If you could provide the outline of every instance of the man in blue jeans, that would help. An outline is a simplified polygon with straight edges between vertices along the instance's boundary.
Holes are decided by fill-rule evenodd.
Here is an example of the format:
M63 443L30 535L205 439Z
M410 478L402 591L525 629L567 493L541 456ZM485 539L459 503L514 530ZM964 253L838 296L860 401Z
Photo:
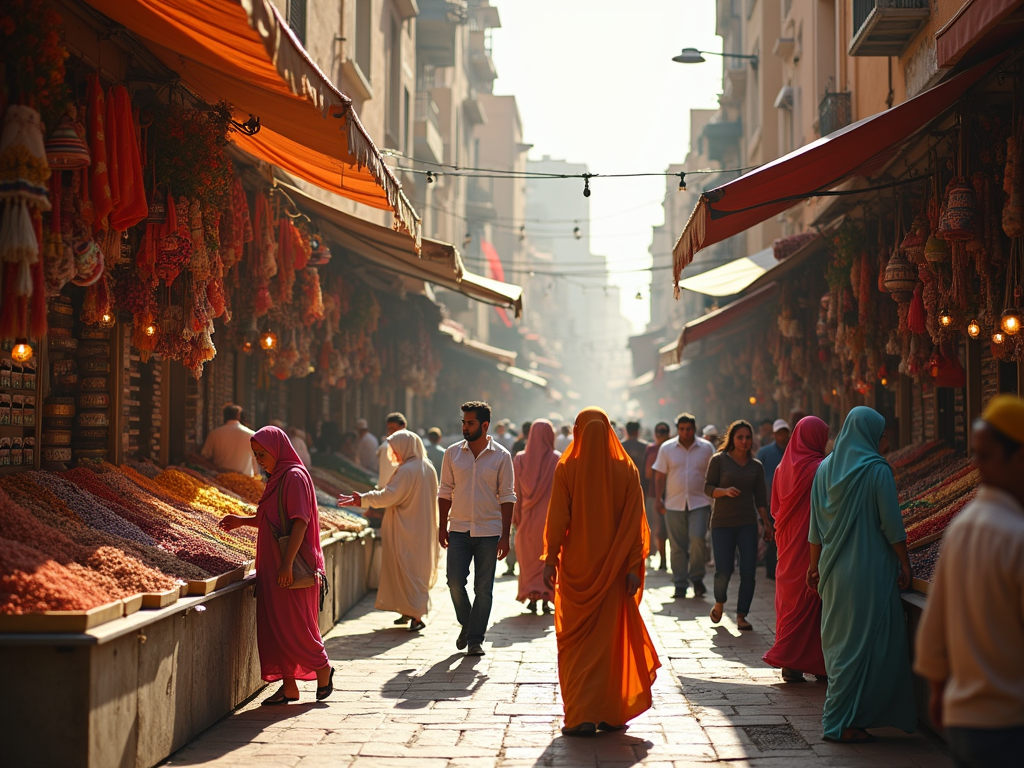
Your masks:
M461 405L463 440L449 447L445 452L439 486L439 540L441 547L447 549L447 579L458 621L462 628L456 644L460 651L468 646L467 656L484 656L482 646L491 611L493 584L497 561L508 556L511 523L515 501L512 458L507 449L487 435L492 410L486 402L472 401ZM474 601L470 601L466 588L471 561L474 567Z

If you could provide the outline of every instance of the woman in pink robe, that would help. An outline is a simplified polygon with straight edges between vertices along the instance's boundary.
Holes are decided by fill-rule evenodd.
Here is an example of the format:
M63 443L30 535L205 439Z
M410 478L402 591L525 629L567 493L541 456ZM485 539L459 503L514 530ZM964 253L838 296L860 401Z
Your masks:
M257 639L262 678L269 682L283 679L283 685L264 705L285 704L299 699L297 680L317 680L316 700L327 698L333 690L333 672L319 631L318 618L321 589L325 578L323 553L320 545L318 512L314 487L311 478L285 433L277 427L267 426L252 435L251 443L257 462L270 475L255 518L229 515L222 520L221 527L228 531L245 524L258 528L256 557ZM306 588L289 589L294 580L294 561L301 556L319 575L316 584ZM279 496L291 526L289 547L283 559L275 535L279 527Z
M551 422L541 419L532 423L525 450L513 458L516 501L512 521L516 528L516 548L520 571L518 597L519 602L529 601L528 610L536 614L537 601L543 601L543 613L550 613L553 596L543 580L544 565L542 558L544 547L544 535L548 506L551 494L555 469L562 454L554 450L555 432Z
M807 587L806 580L810 556L808 538L812 484L818 467L824 459L829 432L827 425L818 417L806 416L798 422L773 480L771 508L775 521L775 538L778 549L778 562L776 572L776 637L774 645L763 657L765 662L782 670L783 679L787 682L802 682L804 673L814 674L823 679L826 675L821 640L822 601L818 594Z

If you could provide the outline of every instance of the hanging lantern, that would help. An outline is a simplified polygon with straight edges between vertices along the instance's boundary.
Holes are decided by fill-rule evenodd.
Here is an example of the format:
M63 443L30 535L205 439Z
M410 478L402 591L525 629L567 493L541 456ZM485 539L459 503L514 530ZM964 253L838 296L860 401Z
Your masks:
M23 363L30 361L34 355L34 351L31 345L27 341L21 340L12 347L11 356L14 362Z
M972 338L976 338L980 335L981 329L980 325L977 319L972 318L969 322L967 326L967 331L968 335Z
M926 260L930 263L944 263L950 261L951 255L948 243L943 239L933 235L928 238L925 246L924 255Z
M994 344L1001 345L1005 342L1005 337L1004 333L1000 330L996 330L992 336L992 341Z
M923 217L919 215L913 221L906 236L900 246L911 262L918 264L924 263L925 259L925 246L927 241L928 231L928 226L926 221Z
M891 257L885 269L884 285L894 300L900 304L907 304L911 301L917 282L917 270L898 249L894 249Z
M277 335L271 331L265 331L261 336L259 342L262 349L266 351L272 351L277 347L278 341Z
M253 348L253 344L249 341L244 341L241 348L243 353L247 355L251 354Z
M144 328L144 332L146 336L151 337L155 336L157 332L157 325L151 323Z
M48 164L55 170L72 170L86 167L91 164L91 157L89 149L72 114L68 112L61 120L45 144L45 151Z
M947 242L960 241L966 241L972 239L976 228L977 210L976 196L972 186L965 179L960 178L955 186L949 192L941 234Z
M115 325L115 316L112 310L107 310L101 314L97 324L100 328L109 329Z
M1010 336L1015 336L1019 331L1021 327L1021 316L1016 308L1008 308L1001 313L1000 326L1003 332Z
M938 319L938 323L943 328L949 328L953 323L953 318L948 309L944 308L939 310Z
M756 405L758 399L754 396L750 396L748 400L748 402L752 405Z

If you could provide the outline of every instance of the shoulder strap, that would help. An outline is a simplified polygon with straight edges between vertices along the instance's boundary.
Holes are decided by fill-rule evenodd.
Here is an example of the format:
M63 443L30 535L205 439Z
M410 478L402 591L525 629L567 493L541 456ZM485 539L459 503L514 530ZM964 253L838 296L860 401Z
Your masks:
M285 514L282 490L281 484L282 486L284 479L283 477L282 480L277 489L278 507L279 520L281 533L282 536L286 536L290 534L290 522Z

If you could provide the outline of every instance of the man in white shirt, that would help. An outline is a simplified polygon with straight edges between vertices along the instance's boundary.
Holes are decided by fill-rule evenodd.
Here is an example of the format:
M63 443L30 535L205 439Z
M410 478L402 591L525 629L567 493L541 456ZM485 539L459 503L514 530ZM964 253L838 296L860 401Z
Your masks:
M260 471L253 454L250 441L254 431L241 424L242 412L241 406L234 404L227 404L223 411L224 424L209 433L201 450L201 456L211 461L220 471L233 472L249 476L259 475Z
M381 441L377 449L378 477L377 489L383 489L391 478L395 470L388 455L389 445L386 438L398 431L406 429L407 421L403 414L398 411L387 415L385 424L386 432L385 439Z
M677 416L678 439L664 441L653 466L655 477L655 503L664 518L670 546L670 561L674 585L674 599L686 597L687 579L693 582L694 597L701 597L707 592L703 582L708 558L706 538L711 510L711 502L704 492L706 472L715 449L710 442L696 436L696 418L687 412Z
M491 415L490 407L486 403L474 401L461 405L463 440L452 445L445 452L439 486L439 540L441 547L448 550L447 567L448 584L458 620L462 629L456 644L460 651L468 646L468 656L483 656L482 647L492 605L492 593L497 560L504 559L508 553L513 508L515 501L512 457L509 452L487 434ZM475 572L474 601L470 601L466 588L471 562Z
M556 435L554 449L560 453L564 453L568 448L572 441L572 437L570 433L571 426L567 424L563 424L557 437Z
M367 419L360 418L355 421L355 427L358 437L356 447L356 456L358 464L368 472L377 473L379 469L377 454L379 443L376 437L369 432Z
M931 682L931 724L944 732L958 768L1021 765L1021 745L1024 740L1024 400L1008 394L995 397L973 429L972 447L982 483L976 496L945 531L941 554L916 639L915 671Z

